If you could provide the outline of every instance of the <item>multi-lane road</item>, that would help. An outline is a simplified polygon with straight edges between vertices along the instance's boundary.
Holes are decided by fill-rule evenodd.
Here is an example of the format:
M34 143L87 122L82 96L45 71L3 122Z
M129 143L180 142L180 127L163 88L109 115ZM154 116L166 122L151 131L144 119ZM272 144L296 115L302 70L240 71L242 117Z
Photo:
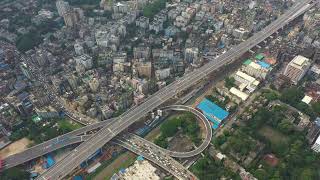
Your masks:
M181 180L192 180L192 179L196 180L198 178L181 164L168 155L163 149L159 148L159 146L153 144L148 141L148 143L145 143L144 139L141 138L132 134L126 134L126 135L116 139L117 140L113 140L116 144L120 145L137 154L140 155L161 167L170 173L178 179Z
M99 123L98 123L84 127L66 134L62 135L50 140L32 147L24 151L10 156L5 159L5 169L10 168L26 162L61 148L74 144L82 142L88 139L93 134L86 134L87 132L95 130L109 124L112 121L104 121ZM198 147L192 151L188 152L178 152L162 149L162 151L167 153L169 156L173 157L182 158L191 157L201 153L209 144L211 140L212 134L212 129L210 124L208 120L202 113L197 110L187 106L179 105L173 105L162 108L163 111L184 111L193 113L197 118L205 127L205 137L202 144ZM139 138L143 141L151 146L153 143L143 139L144 138ZM116 119L109 119L114 121Z
M202 67L194 71L187 74L164 88L160 90L149 98L139 106L131 109L129 112L122 116L115 122L110 123L110 125L104 127L93 136L73 150L71 153L39 177L38 179L61 179L67 175L81 163L85 160L98 149L108 142L118 134L125 129L148 113L176 95L180 92L189 88L205 77L221 67L232 62L246 52L260 43L280 29L312 7L315 4L309 4L313 0L301 0L276 20L261 31L254 35L246 41L241 43Z
M208 119L199 111L188 106L178 105L173 105L171 106L165 107L161 110L168 111L184 111L193 113L197 118L204 126L206 135L204 139L202 144L193 151L185 152L179 152L167 150L160 147L151 142L144 139L134 134L128 134L120 135L114 138L111 143L119 145L137 154L142 156L158 165L173 175L177 178L182 180L193 179L198 179L190 171L172 158L172 157L185 158L194 156L200 154L209 144L211 140L212 134L212 130L211 125ZM77 136L77 134L83 134L87 130L92 130L86 126L85 130L77 131L69 133L65 135L52 139L46 142L33 147L21 153L11 156L5 160L8 166L18 165L18 164L23 162L27 159L31 159L43 155L60 148L73 144L82 142L87 139L93 135L85 135ZM97 126L91 128L97 128Z

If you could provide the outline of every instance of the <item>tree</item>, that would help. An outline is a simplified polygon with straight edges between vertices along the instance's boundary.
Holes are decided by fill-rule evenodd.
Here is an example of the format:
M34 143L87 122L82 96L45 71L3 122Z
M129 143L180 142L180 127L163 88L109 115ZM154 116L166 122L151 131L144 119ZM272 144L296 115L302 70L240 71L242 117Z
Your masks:
M152 17L160 11L160 10L165 8L166 4L166 0L158 0L154 1L154 2L147 5L145 7L143 10L143 14L144 16L150 18L154 18Z
M1 179L8 180L28 180L30 175L29 172L28 172L16 167L12 167L14 168L11 168L2 172L1 175Z
M16 45L19 51L20 51L24 52L29 50L33 48L42 42L41 35L40 37L39 33L35 31L32 31L28 33L20 36L17 38Z
M263 169L259 169L255 171L254 174L257 179L262 180L264 179L268 179L268 175L266 171Z
M219 136L213 140L213 145L214 143L215 147L218 147L225 143L227 141L227 137L224 135L220 135L222 136Z
M165 149L168 147L168 143L165 137L161 136L159 136L155 141L154 140L155 144Z
M317 113L319 116L320 114L320 102L315 102L317 103L313 103L312 106L313 111Z
M305 167L299 177L299 180L314 180L315 178L315 171L312 169L307 167L306 169Z
M294 130L294 128L292 124L293 123L291 123L286 120L282 120L279 124L278 127L281 132L288 134Z
M226 77L225 80L225 86L229 89L235 86L235 79L232 77Z
M273 175L270 179L271 180L281 180L280 173L279 171L275 171L275 173Z
M174 119L170 119L162 124L160 128L162 135L166 137L172 137L177 131L179 126L180 128L181 124L181 119L177 118L172 118Z
M296 106L300 101L303 98L304 94L304 93L301 88L291 87L293 88L288 88L283 90L281 97L281 101L285 102L293 106Z
M270 101L277 100L279 98L277 94L273 91L268 92L264 93L265 98Z

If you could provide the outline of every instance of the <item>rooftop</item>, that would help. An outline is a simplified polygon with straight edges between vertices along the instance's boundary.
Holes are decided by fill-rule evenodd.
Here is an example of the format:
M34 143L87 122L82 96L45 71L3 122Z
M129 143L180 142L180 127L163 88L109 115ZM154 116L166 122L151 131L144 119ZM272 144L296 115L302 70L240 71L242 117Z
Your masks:
M258 85L259 83L259 81L258 81L253 77L241 71L237 71L236 75L246 80L250 83L255 84L253 85Z
M144 160L141 161L137 161L131 166L125 170L124 170L120 173L120 177L124 179L138 179L153 180L157 180L161 178L156 174L157 168L156 168L149 163L148 161Z
M264 55L260 54L259 54L254 57L258 60L262 60L264 57Z
M308 61L309 61L309 59L303 56L299 55L295 57L292 61L293 63L299 66L301 66Z
M253 61L251 59L248 59L244 61L243 63L244 65L248 65Z
M213 127L214 129L218 128L219 124L225 119L228 117L229 113L214 103L205 98L203 101L201 101L197 107L197 108L201 110L206 117L212 122L214 123Z
M268 69L272 66L271 65L263 61L257 61L257 63L263 68Z
M230 92L240 98L244 101L249 97L249 95L241 91L234 87L233 86L230 90Z

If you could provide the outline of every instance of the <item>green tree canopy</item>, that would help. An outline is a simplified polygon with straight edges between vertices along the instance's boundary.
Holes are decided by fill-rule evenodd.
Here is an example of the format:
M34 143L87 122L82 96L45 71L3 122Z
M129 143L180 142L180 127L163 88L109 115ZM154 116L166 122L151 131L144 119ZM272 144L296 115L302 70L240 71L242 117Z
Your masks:
M153 18L153 16L163 9L165 8L166 4L166 0L155 0L155 1L145 6L145 8L143 10L143 14L144 16L149 18Z
M1 175L1 179L6 180L28 180L30 175L30 173L21 169L17 167L12 167L14 168L11 168L2 172Z
M293 87L292 88L288 88L283 90L281 98L282 101L294 106L298 104L304 96L304 93L302 89L301 88Z

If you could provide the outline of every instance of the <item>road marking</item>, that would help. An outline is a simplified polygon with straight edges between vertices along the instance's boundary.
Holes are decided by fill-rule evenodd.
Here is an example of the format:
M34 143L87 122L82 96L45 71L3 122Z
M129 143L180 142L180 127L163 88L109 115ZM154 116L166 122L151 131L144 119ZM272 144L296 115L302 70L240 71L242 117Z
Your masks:
M163 103L166 102L160 98L160 97L157 96L155 97Z
M112 132L110 128L106 128L113 134L114 137L116 135L113 131Z

